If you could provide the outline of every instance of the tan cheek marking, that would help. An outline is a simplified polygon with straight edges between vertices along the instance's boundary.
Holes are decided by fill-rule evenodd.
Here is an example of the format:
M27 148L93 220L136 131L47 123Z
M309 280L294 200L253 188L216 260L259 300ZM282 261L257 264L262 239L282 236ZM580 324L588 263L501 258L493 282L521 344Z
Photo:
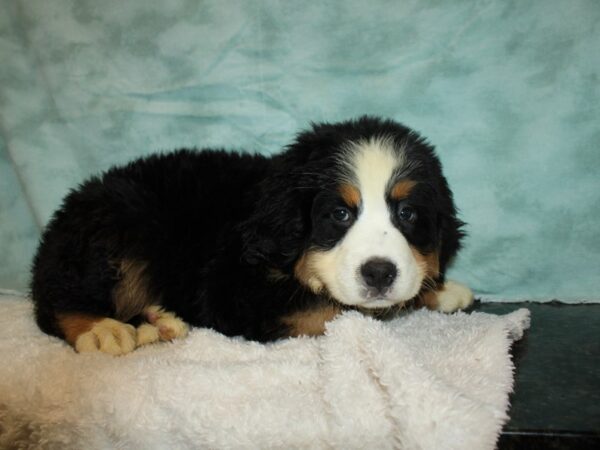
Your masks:
M437 310L439 306L438 296L439 290L426 290L419 294L418 302L419 300L418 306L423 306L431 310Z
M349 184L342 184L339 189L340 194L345 203L350 207L356 208L360 204L361 196L359 190L355 187Z
M66 313L62 314L57 314L57 322L64 335L64 339L70 344L74 346L79 336L84 333L90 331L95 324L104 319L101 317L78 313Z
M325 331L325 323L331 320L341 312L341 308L332 305L319 308L295 313L282 319L282 322L290 328L289 336L295 337L304 335L309 336L315 336L322 335Z
M308 251L301 256L294 267L294 272L296 279L315 293L319 293L323 288L323 284L318 277L312 261L316 257L317 253L313 251Z
M439 255L438 251L434 251L424 256L424 259L428 268L427 275L433 278L438 278L440 273L439 260Z
M430 253L424 254L414 247L410 246L412 252L420 267L422 268L425 279L423 287L418 297L417 302L418 306L424 306L429 309L436 310L439 304L438 299L438 291L444 288L440 286L436 280L439 276L439 252L436 250Z
M412 180L403 180L396 183L392 188L390 194L391 198L395 200L401 200L407 198L414 187L418 183Z
M426 254L424 254L416 248L411 245L410 248L414 257L421 268L422 268L424 276L431 279L436 279L439 275L439 252L435 250Z
M119 265L119 271L121 279L114 288L113 297L115 308L115 317L125 322L143 311L146 306L157 303L150 295L146 273L147 263L127 259L123 259Z

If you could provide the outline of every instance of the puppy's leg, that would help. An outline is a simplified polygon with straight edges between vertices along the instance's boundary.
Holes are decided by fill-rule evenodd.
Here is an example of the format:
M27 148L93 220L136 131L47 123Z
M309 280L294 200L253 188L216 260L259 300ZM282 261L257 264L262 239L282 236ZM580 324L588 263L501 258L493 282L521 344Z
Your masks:
M456 282L448 280L437 289L422 294L421 299L422 303L429 309L436 310L448 313L467 308L473 303L473 292L466 286Z
M189 326L174 314L170 312L165 311L159 306L154 305L144 309L143 316L148 320L137 328L137 345L141 346L159 341L159 340L168 341L178 338L183 338L188 334Z
M318 336L324 334L326 327L325 323L334 319L337 315L341 313L341 309L337 306L331 305L322 305L311 309L296 312L281 319L287 330L287 336L295 337L302 336Z
M122 355L130 352L134 350L136 346L136 331L134 327L128 324L109 318L77 313L62 313L57 316L57 322L64 335L65 340L73 346L77 352L94 352L98 351L114 355Z

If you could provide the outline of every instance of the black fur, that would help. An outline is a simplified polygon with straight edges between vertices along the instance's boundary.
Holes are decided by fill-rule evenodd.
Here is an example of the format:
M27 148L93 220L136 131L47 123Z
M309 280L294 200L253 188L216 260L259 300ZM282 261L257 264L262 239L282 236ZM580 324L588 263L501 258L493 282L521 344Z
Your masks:
M334 124L321 124L302 134L282 153L271 158L220 151L182 151L140 159L91 179L69 194L46 228L33 264L31 287L38 325L48 334L64 337L56 322L56 313L78 312L115 318L112 293L120 277L115 261L126 259L146 262L150 294L161 301L162 306L192 325L212 328L227 335L241 335L249 339L264 341L286 336L286 328L279 319L294 312L313 307L331 299L314 294L294 277L294 264L308 248L334 246L346 230L327 223L322 205L340 201L332 194L339 183L342 170L338 161L344 143L375 136L392 136L397 147L404 146L409 160L419 162L410 177L420 182L411 200L419 212L419 221L407 229L405 224L397 224L409 241L425 252L440 248L441 282L448 262L458 250L462 234L450 191L432 147L407 128L392 121L364 117L358 120ZM272 277L273 269L285 276ZM135 321L135 316L121 319Z

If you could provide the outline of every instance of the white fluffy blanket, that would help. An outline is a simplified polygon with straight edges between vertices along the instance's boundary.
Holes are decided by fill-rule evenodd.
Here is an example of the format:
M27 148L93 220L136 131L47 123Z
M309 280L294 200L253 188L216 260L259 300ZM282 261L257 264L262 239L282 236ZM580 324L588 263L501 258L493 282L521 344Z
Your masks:
M507 418L508 395L512 388L513 368L508 348L529 325L529 311L522 309L501 317L480 313L447 315L420 310L386 324L349 312L331 322L324 337L291 339L265 345L228 338L209 330L195 329L186 340L149 346L119 358L101 354L77 354L61 341L42 334L33 323L29 301L15 296L1 296L0 307L0 448L245 448L331 448L492 449Z

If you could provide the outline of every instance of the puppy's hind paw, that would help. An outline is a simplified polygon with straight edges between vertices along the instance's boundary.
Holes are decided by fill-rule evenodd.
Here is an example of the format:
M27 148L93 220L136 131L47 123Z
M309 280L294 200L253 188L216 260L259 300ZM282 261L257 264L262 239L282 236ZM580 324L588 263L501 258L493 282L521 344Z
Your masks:
M154 342L159 340L166 341L170 341L177 338L182 338L188 335L189 329L188 325L174 314L163 310L157 306L151 306L144 311L144 315L149 322L142 325L138 328L138 336L141 332L142 337L138 338L138 342L143 342L142 344Z

